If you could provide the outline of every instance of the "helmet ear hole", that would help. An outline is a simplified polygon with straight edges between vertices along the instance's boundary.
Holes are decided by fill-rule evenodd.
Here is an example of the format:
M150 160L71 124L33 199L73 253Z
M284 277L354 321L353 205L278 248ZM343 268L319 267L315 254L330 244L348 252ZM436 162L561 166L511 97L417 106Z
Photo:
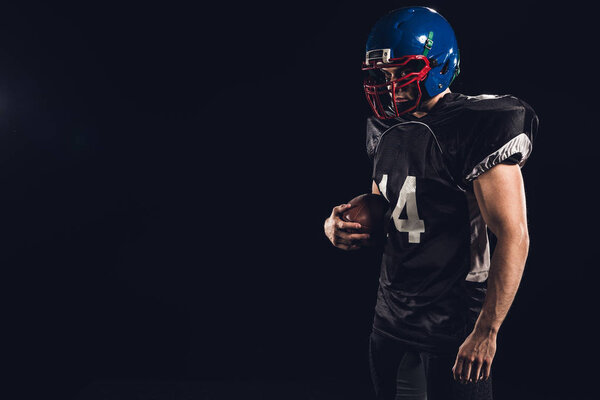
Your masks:
M447 60L444 64L440 72L441 75L445 74L448 70L449 64L449 60Z

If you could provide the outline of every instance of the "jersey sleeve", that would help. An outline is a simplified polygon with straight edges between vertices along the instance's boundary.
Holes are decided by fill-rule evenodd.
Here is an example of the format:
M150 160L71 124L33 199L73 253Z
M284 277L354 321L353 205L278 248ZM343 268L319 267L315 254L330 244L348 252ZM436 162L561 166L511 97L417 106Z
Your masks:
M382 135L385 128L382 123L372 117L367 118L366 131L366 150L370 161L373 162L379 141Z
M463 141L462 168L462 181L468 186L476 178L496 165L501 163L516 164L522 167L530 156L532 149L533 138L537 134L538 122L538 117L530 106L518 99L513 98L512 103L501 108L478 113L475 117L467 138Z

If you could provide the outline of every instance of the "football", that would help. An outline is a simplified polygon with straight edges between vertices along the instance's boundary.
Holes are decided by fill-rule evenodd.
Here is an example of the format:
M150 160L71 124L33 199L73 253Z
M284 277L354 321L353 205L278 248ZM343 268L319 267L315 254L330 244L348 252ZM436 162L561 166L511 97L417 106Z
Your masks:
M342 214L342 218L346 221L360 223L362 227L359 231L361 233L380 233L383 231L385 215L389 207L389 204L383 196L371 193L367 193L357 196L348 202L350 204L354 206Z

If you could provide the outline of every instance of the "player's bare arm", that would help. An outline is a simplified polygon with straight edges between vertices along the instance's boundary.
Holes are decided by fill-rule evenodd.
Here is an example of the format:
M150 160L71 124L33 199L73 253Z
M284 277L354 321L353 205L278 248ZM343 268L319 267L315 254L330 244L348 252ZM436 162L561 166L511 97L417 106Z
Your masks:
M356 230L360 229L361 225L359 223L343 221L342 217L343 213L353 207L349 204L341 204L341 205L334 207L330 216L325 220L324 227L325 234L334 246L344 250L357 250L369 244L370 235L366 233L356 233Z
M372 193L374 194L381 195L381 193L378 187L378 186L375 181L372 181Z
M473 331L466 339L459 349L453 371L455 379L464 382L468 380L475 382L489 377L491 366L496 350L496 340L499 329L514 299L522 276L529 247L529 240L526 216L526 205L523 181L520 169L517 165L500 164L485 172L474 181L473 188L482 216L490 229L497 238L497 244L492 257L488 280L488 287L486 297Z

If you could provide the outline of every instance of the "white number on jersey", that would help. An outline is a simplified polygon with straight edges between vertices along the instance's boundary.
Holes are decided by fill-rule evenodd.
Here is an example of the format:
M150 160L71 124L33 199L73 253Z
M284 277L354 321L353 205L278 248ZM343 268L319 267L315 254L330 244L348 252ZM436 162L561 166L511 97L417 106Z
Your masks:
M408 232L408 243L420 243L420 234L425 232L424 221L419 218L416 200L416 177L412 176L407 176L403 184L399 194L398 201L393 211L392 216L396 229L400 232ZM387 183L388 175L384 174L379 185L380 191L385 197L389 201L387 193ZM405 206L408 219L401 219L400 215Z

